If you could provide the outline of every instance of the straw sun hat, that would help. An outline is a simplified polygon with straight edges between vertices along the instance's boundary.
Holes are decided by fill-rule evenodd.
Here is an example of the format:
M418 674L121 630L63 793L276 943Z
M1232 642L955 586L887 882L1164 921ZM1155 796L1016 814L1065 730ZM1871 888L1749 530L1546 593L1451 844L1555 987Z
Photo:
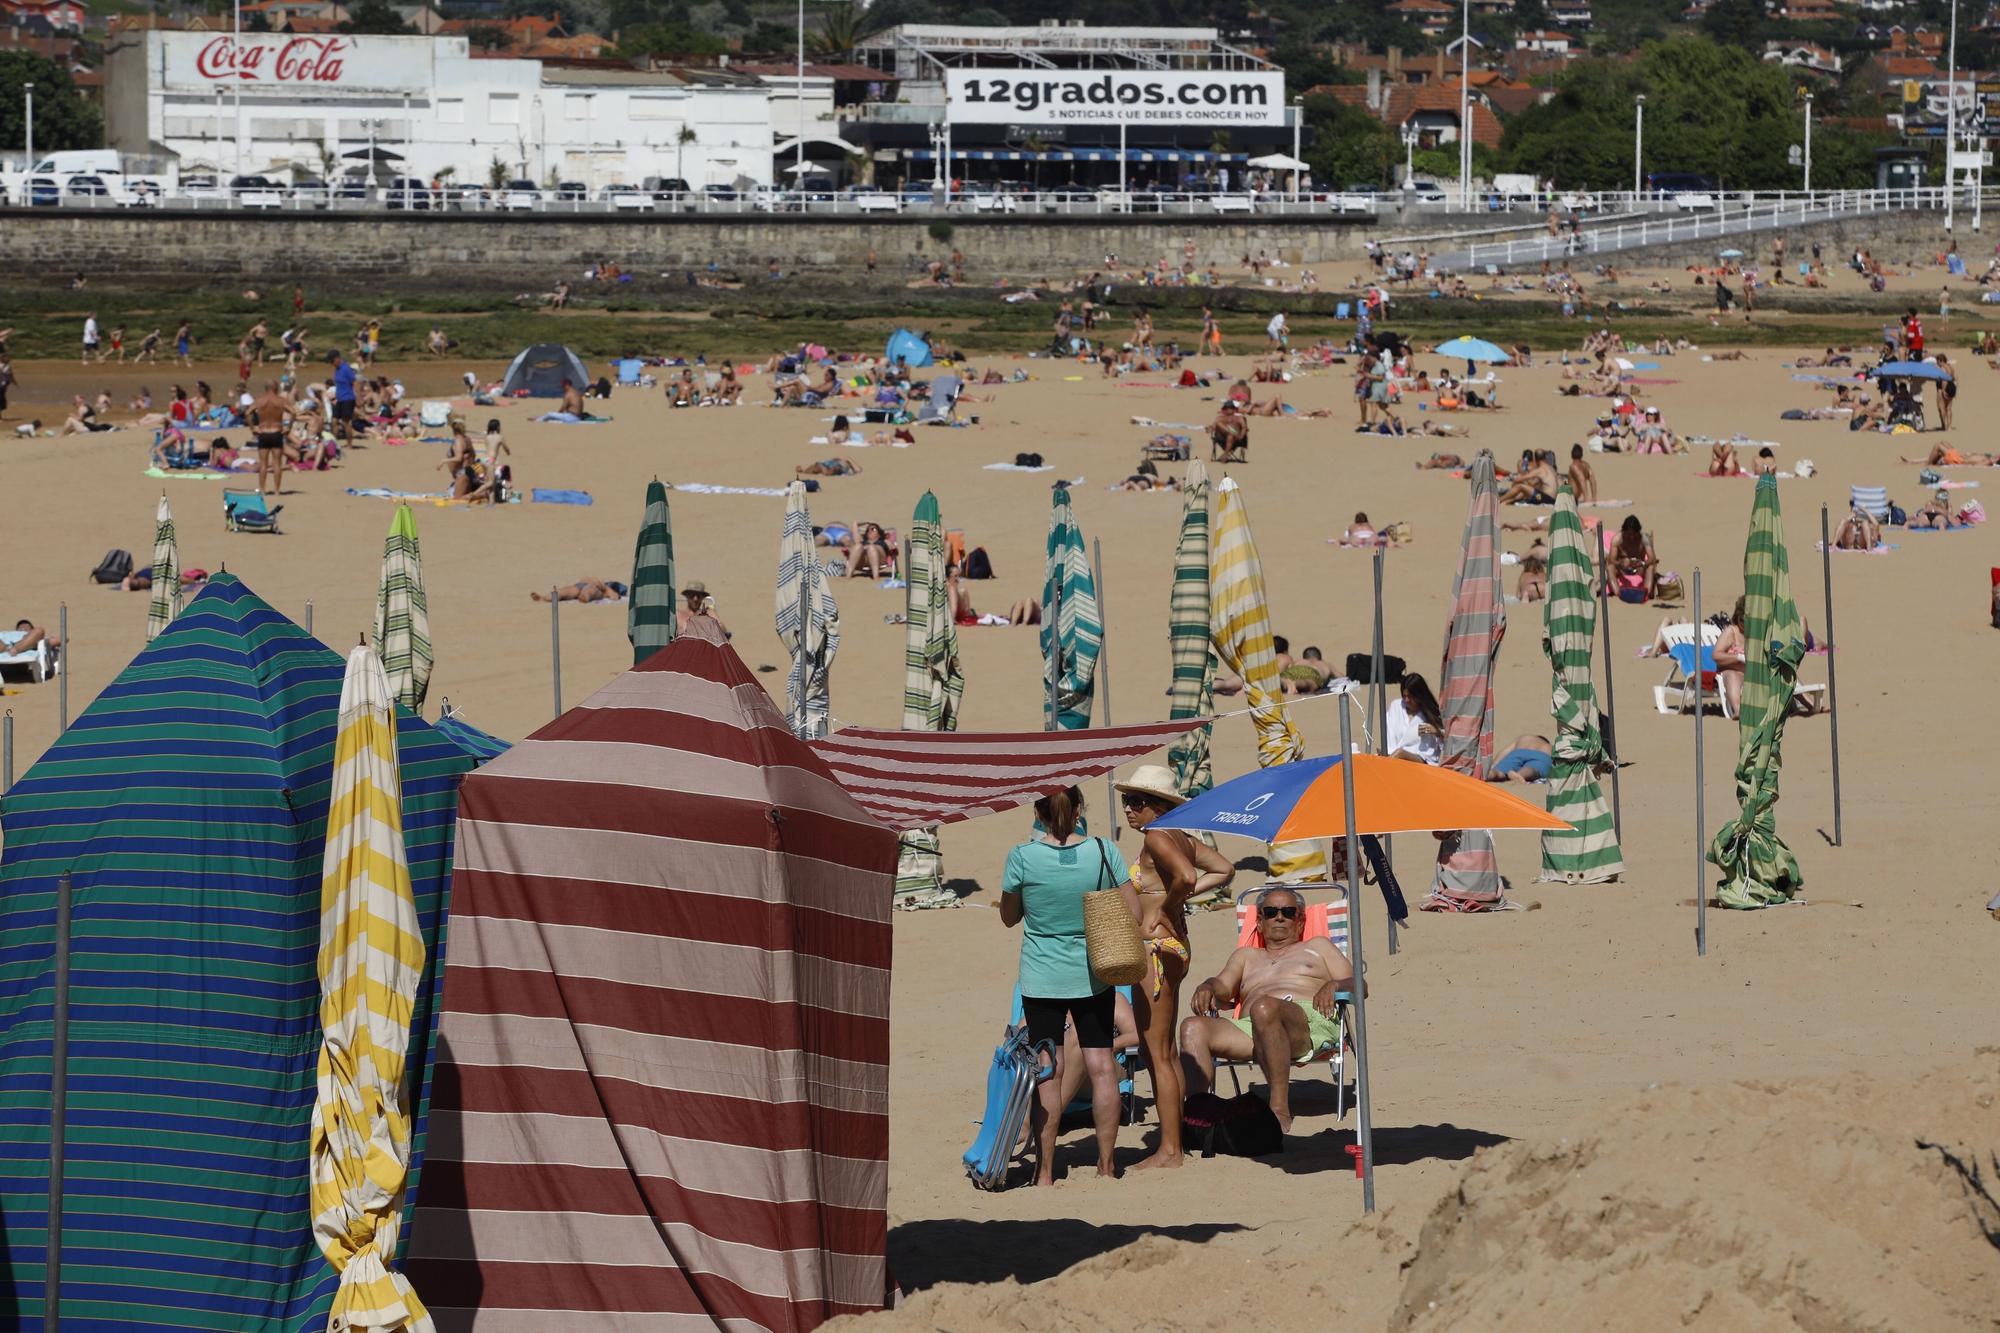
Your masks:
M1178 791L1172 772L1161 765L1143 765L1136 769L1128 779L1114 785L1119 793L1138 793L1160 799L1172 806L1178 806L1186 800Z

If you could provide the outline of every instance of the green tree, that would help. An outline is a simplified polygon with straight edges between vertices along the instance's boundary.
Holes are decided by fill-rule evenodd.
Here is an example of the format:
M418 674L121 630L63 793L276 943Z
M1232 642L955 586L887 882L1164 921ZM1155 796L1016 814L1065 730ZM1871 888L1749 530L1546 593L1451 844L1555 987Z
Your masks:
M729 49L727 41L714 33L696 30L684 24L652 23L624 32L614 52L619 58L630 60L652 57L662 57L719 54Z
M759 21L742 38L742 49L745 55L768 55L794 52L797 39L797 29L793 26L764 21Z
M1399 137L1367 110L1321 95L1305 99L1306 125L1312 137L1302 153L1316 182L1335 187L1357 184L1389 185L1393 169L1401 165L1401 147Z
M872 11L859 0L842 0L820 7L818 31L808 34L808 50L817 59L841 62L849 60L857 43L881 29Z
M1702 31L1718 44L1749 49L1758 42L1768 22L1764 0L1715 0L1702 16Z
M0 50L0 89L9 90L0 97L0 145L16 148L25 147L24 100L20 89L30 81L34 86L34 145L36 153L100 147L104 138L101 112L81 97L67 69L42 56L18 50Z
M348 11L348 18L337 25L340 32L351 34L384 35L405 35L415 32L385 0L359 0Z

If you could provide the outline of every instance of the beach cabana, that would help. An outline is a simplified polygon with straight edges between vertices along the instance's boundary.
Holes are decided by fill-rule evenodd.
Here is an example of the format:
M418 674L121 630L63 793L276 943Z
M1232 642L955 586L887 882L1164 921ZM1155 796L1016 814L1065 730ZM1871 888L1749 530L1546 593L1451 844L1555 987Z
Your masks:
M441 1326L553 1329L719 1326L794 1330L885 1305L890 924L897 837L851 800L708 620L465 779L431 1174L411 1228L409 1274Z
M930 342L923 336L908 329L899 327L890 336L885 345L884 359L892 365L899 360L911 369L929 367L934 362Z
M316 1333L325 1328L337 1277L314 1242L307 1158L321 1036L317 966L324 847L343 662L228 574L218 574L73 723L0 802L0 923L11 961L0 999L0 1073L11 1109L0 1120L0 1199L12 1317L39 1328L43 1294L54 962L52 906L60 875L72 875L73 907L65 1231L65 1311L88 1326ZM446 907L458 780L473 762L422 720L397 710L402 833L426 964L418 980L407 1067L412 1099L412 1191L423 1155L440 927Z
M560 398L564 379L580 390L592 383L582 359L565 345L544 343L530 346L517 355L505 374L500 392L505 397L524 396L546 398Z

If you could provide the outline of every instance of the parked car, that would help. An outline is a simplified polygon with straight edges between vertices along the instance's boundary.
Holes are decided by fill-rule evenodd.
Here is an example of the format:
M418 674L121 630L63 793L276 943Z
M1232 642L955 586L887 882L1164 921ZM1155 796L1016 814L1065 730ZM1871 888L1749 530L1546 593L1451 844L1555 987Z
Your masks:
M285 194L284 187L263 175L239 175L231 178L228 189L230 196L238 207L258 209L277 209L283 206Z
M413 211L429 211L434 207L436 200L431 190L422 181L407 177L397 177L390 180L382 189L381 196L389 209L405 209Z
M1412 182L1403 188L1410 201L1423 204L1444 204L1448 202L1448 195L1444 188L1435 182Z
M905 183L897 193L903 207L930 207L940 196L930 181L917 183Z
M64 203L72 201L107 206L118 201L114 188L100 175L88 173L79 173L68 178L64 186Z
M1338 213L1372 213L1376 210L1378 199L1376 192L1350 189L1332 194L1328 200L1331 211Z
M570 181L560 181L556 186L552 196L557 200L567 202L582 202L587 200L589 196L588 190L582 182Z
M656 202L678 205L688 200L696 192L684 178L649 177L643 180L640 188L651 195Z
M482 187L462 185L450 185L439 192L438 206L458 211L482 211L492 206L492 194Z
M807 175L793 193L796 200L801 204L829 204L836 201L837 195L835 182L831 176L821 175Z
M292 200L301 206L311 208L325 208L331 196L331 189L325 180L313 177L296 178L291 184L289 193Z
M711 203L733 203L743 199L743 193L733 186L725 184L712 183L704 186L701 192L702 198Z
M601 188L599 199L618 211L652 210L655 196L633 185L622 183L615 183Z
M495 193L494 202L497 208L509 211L527 211L539 207L543 199L543 193L532 181L523 179L510 180Z
M360 177L348 177L333 186L330 193L333 200L354 203L366 202L371 196L371 191L365 179Z

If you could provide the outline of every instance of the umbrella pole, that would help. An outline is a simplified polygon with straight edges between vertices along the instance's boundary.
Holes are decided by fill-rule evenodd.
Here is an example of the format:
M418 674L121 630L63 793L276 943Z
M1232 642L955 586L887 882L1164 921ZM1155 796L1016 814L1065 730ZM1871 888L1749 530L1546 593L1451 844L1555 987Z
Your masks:
M0 720L0 795L10 790L14 779L14 714L10 708Z
M1044 608L1044 619L1049 631L1049 686L1047 732L1059 729L1061 652L1059 633L1059 624L1062 595L1061 573L1059 568L1050 585L1050 598L1048 606Z
M1695 847L1697 872L1695 897L1697 914L1696 937L1698 957L1705 956L1707 943L1705 883L1706 877L1705 854L1706 848L1703 726L1706 702L1699 656L1700 635L1701 573L1697 567L1692 574L1691 614L1696 630L1696 669L1693 675L1695 694L1694 725L1694 771Z
M551 618L551 641L554 715L559 717L563 711L561 677L559 605L556 588L552 587L550 594Z
M1354 1046L1356 1058L1357 1141L1361 1159L1364 1213L1375 1212L1374 1169L1371 1103L1365 1016L1366 985L1363 952L1358 836L1354 832L1356 821L1351 756L1351 719L1345 697L1341 711L1342 788L1345 815L1349 933L1355 975L1351 1003L1354 1015Z
M303 627L308 636L313 635L314 607L313 600L309 598L305 603L304 622Z
M1834 608L1831 575L1831 554L1830 523L1828 507L1822 504L1822 521L1823 580L1825 592L1825 639L1828 663L1828 710L1830 726L1833 805L1833 833L1831 844L1836 847L1842 846L1842 811L1838 733L1835 645L1833 625Z
M1371 686L1373 702L1372 714L1375 726L1375 754L1382 755L1386 737L1386 684L1384 680L1384 633L1383 614L1384 548L1378 544L1373 554L1373 631L1371 655ZM1399 952L1398 926L1391 915L1388 919L1388 951L1393 956ZM1384 860L1393 868L1393 837L1383 836L1382 843Z
M1609 618L1610 599L1606 556L1600 539L1598 557L1600 615L1603 634L1603 701L1599 712L1606 724L1602 729L1611 765L1611 787L1614 834L1622 846L1622 807L1616 738L1611 629Z
M1101 636L1096 672L1099 693L1103 702L1103 722L1106 727L1113 725L1108 658L1108 629L1102 626L1109 621L1105 611L1107 604L1103 575L1101 539L1093 538L1093 577L1100 610ZM1114 774L1107 772L1107 816L1118 809ZM1115 819L1112 823L1112 838L1116 843L1122 830Z
M809 562L802 579L798 605L798 641L794 659L795 698L801 724L800 733L811 729L807 711L807 695L810 683L810 655L808 637L808 617L814 572ZM803 741L810 739L801 733L797 738ZM807 558L808 562L815 558L810 553Z
M66 1149L67 1085L69 1041L72 880L67 870L59 877L55 899L49 1151L43 1327L51 1333L60 1328L64 1168Z
M67 623L67 607L65 602L59 605L59 630L60 644L57 662L58 686L59 735L66 732L69 720L68 683L70 672L71 643Z

